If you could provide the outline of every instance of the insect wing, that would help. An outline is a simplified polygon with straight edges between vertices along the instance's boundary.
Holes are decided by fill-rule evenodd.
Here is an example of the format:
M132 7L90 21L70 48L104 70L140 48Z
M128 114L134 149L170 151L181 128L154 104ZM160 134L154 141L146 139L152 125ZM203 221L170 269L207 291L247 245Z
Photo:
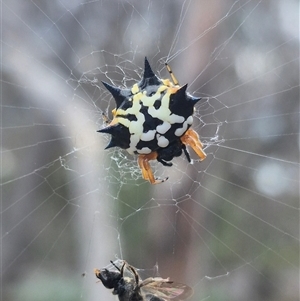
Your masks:
M158 278L156 278L155 281L149 283L142 287L143 292L144 292L147 297L147 300L150 300L152 296L155 296L165 301L177 301L184 300L190 297L193 293L193 289L187 285L170 281L166 281L166 279Z

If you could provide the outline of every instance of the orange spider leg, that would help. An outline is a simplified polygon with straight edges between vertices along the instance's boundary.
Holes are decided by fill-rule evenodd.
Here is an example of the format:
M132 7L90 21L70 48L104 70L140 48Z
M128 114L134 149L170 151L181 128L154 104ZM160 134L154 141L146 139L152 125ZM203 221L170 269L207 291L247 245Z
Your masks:
M200 158L200 161L203 161L206 157L207 156L205 152L203 150L203 145L200 140L198 135L192 128L188 129L186 133L180 138L183 144L188 145L191 147Z
M155 179L151 168L149 162L151 160L155 160L157 157L157 152L152 152L152 153L138 156L138 163L142 172L142 175L144 179L149 181L152 184L158 184L163 182L167 180L169 178L161 179Z

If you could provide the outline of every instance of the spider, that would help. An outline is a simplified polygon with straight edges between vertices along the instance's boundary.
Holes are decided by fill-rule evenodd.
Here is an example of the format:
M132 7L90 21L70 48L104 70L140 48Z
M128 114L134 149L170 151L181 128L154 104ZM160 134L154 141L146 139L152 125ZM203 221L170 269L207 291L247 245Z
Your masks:
M171 300L175 301L184 300L190 297L193 293L193 289L184 284L174 282L169 280L169 278L164 279L159 277L151 278L153 277L148 278L143 281L140 278L136 269L124 261L120 269L111 261L112 264L118 271L110 271L106 269L101 270L95 269L94 271L97 278L100 279L104 286L109 289L113 289L113 294L118 295L119 301L167 301ZM132 277L125 277L124 274L126 267L131 276Z
M193 122L194 105L201 99L193 96L186 92L187 84L181 87L168 64L165 64L168 71L172 79L160 79L153 72L146 57L143 77L140 82L136 83L130 88L122 89L103 82L104 85L114 98L116 103L116 108L112 110L113 119L108 126L98 131L102 133L107 133L111 135L111 139L106 149L113 147L119 147L127 150L128 153L138 155L138 163L141 170L143 178L153 184L162 183L169 178L161 179L155 178L150 165L149 161L156 160L166 166L172 166L172 158L180 156L183 151L188 161L191 162L190 156L187 150L186 146L190 146L199 157L201 161L205 159L206 155L198 135L194 130L190 128Z

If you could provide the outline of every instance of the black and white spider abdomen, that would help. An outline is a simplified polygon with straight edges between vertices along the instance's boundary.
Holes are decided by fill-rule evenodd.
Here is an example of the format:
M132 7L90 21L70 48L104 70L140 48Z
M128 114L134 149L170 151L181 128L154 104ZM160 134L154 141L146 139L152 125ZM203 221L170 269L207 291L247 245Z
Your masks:
M172 79L161 79L156 76L151 69L148 61L145 57L145 68L143 77L141 81L135 84L129 89L123 89L104 83L103 83L115 99L116 107L113 111L113 119L109 125L98 132L107 133L111 135L111 139L106 148L110 148L116 146L127 150L128 153L138 155L138 163L141 169L143 178L150 181L150 183L155 184L164 182L167 178L163 180L155 178L149 164L149 160L156 160L167 166L172 166L171 160L175 157L179 157L183 151L190 163L191 161L186 146L191 146L199 157L201 161L205 159L206 155L198 135L194 130L190 128L193 122L194 105L201 99L186 93L187 85L180 87L170 68L166 65Z
M153 73L146 58L144 77L139 83L133 85L132 89L121 89L105 83L105 87L111 92L116 101L117 107L113 113L114 117L109 126L99 131L111 134L112 138L107 148L117 146L127 150L131 154L148 154L161 148L165 148L179 138L184 135L193 122L194 105L201 99L192 96L186 92L187 85L180 87L171 83L169 79L164 80L160 79Z

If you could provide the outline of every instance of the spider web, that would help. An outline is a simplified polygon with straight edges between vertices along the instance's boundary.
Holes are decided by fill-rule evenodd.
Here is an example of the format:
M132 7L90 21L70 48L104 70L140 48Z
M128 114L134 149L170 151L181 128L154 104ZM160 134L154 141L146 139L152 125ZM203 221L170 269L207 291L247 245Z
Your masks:
M112 293L96 281L93 268L111 267L109 260L119 263L124 259L137 268L142 278L159 276L187 284L194 289L193 300L296 300L299 294L299 66L298 1L221 0L205 1L28 1L1 1L1 280L1 300L116 300ZM192 165L183 156L174 159L170 168L154 162L151 166L157 177L170 177L167 182L154 186L143 180L135 158L118 149L104 150L110 138L95 131L105 126L104 114L110 117L115 102L100 82L104 81L122 87L129 87L141 78L145 55L158 77L169 78L163 63L168 62L181 85L188 83L188 92L203 99L196 106L193 128L198 132L208 157L201 163L191 149Z

